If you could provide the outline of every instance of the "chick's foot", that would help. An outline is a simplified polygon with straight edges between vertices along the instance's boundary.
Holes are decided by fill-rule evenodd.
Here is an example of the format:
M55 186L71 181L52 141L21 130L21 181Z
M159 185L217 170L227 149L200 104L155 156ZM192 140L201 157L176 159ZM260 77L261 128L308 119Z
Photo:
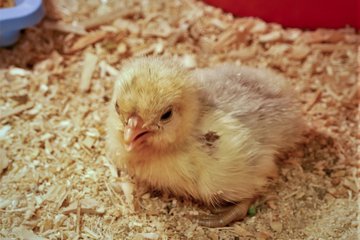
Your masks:
M233 209L236 204L231 203L233 204L224 206L216 207L210 207L210 209L209 209L212 214L217 215L218 215L231 210L232 209Z
M223 227L235 221L244 219L246 217L248 210L250 206L253 201L252 199L247 199L235 205L226 207L224 208L214 209L210 210L214 213L215 212L218 214L210 215L200 216L196 219L198 224L205 227L215 228L218 227Z

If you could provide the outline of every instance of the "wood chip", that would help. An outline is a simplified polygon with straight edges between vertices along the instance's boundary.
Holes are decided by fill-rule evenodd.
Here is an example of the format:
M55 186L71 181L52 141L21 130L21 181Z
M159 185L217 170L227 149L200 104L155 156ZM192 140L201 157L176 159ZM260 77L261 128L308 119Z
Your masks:
M56 229L62 226L64 222L67 218L67 216L63 214L57 214L56 216L55 214L54 223L54 228Z
M156 233L139 233L135 235L133 239L134 240L138 240L153 239L159 239L160 237L160 235Z
M81 237L81 203L78 199L77 204L77 210L76 212L77 216L76 227L76 231L79 237Z
M95 55L91 53L87 53L86 52L85 57L83 64L83 68L81 76L81 80L79 84L79 89L81 92L85 92L89 90L90 89L91 79L93 74L95 70L98 59L99 58Z
M58 31L68 33L74 33L79 35L83 35L87 34L87 32L83 26L76 24L70 24L60 21L55 21L57 22L51 21L44 21L43 24L44 28Z
M0 8L9 8L15 6L15 0L1 0L0 3Z
M234 225L234 227L233 231L240 237L253 237L254 235L250 232L244 228L239 225Z
M235 25L233 26L219 35L217 41L213 47L215 51L220 51L227 48L227 47L235 42L241 42L243 41L245 36L246 36L246 32L244 31L238 31L237 26L238 25Z
M41 227L40 231L42 232L46 232L45 231L53 229L54 225L53 219L45 219L42 224Z
M37 103L33 108L27 111L27 114L34 116L36 115L42 110L43 106L41 103Z
M264 33L268 28L267 24L263 21L256 20L258 21L255 21L253 26L251 27L250 32L253 33Z
M48 201L56 203L57 207L55 208L59 209L62 205L68 194L68 192L66 186L62 184L58 184L50 187L46 194L44 196L44 201Z
M287 53L290 47L288 44L277 44L272 46L268 49L267 54L275 56L282 56L286 54L284 53Z
M283 226L281 222L277 221L271 221L270 224L271 229L277 232L281 232L283 228Z
M130 16L135 14L139 11L136 9L126 10L118 9L114 11L103 15L92 18L90 18L79 23L79 25L83 27L85 29L89 29L94 28L99 26L113 21L118 18L122 18Z
M186 54L188 55L185 55L181 58L181 62L185 68L187 68L192 69L196 67L197 65L196 57L193 55L192 55Z
M95 138L88 136L82 141L82 143L86 148L91 149L94 144L96 140Z
M113 26L119 29L120 30L124 30L129 32L134 35L138 35L141 31L139 24L137 24L132 21L124 19L118 19L114 21Z
M29 230L24 227L20 226L22 227L15 227L12 231L15 235L21 239L28 240L44 240L46 239L35 234L34 233L32 230Z
M93 214L101 215L105 213L105 211L104 207L102 207L100 203L94 199L89 198L85 198L85 199L80 200L79 205L77 201L72 203L67 207L62 210L63 215L64 214L74 213L78 213L78 207L80 204L80 210L82 213Z
M106 73L112 76L117 76L119 73L119 71L113 67L111 66L103 60L99 62L99 66L101 73L100 72L100 77L104 77Z
M315 49L319 50L323 52L333 52L335 50L345 50L356 51L356 47L353 45L348 44L344 44L338 45L340 44L333 45L335 44L320 43L322 44L313 44L311 45L313 49Z
M6 155L6 151L2 149L0 149L0 177L3 172L8 166L10 162Z
M9 74L13 75L14 76L26 76L30 74L30 72L24 69L15 67L13 67L9 70Z
M11 205L12 203L12 199L4 199L0 198L0 209L6 208L7 207Z
M0 112L0 120L15 115L17 115L27 110L32 108L34 105L34 103L33 102L29 102L29 103L22 105L16 107L10 110L4 111L5 112Z
M8 137L8 133L11 129L11 126L10 125L6 125L1 128L0 129L0 139L6 139Z
M243 60L244 61L249 60L255 57L257 52L257 48L253 45L249 47L245 47L241 48L238 50L228 53L228 55L237 59Z
M289 57L296 60L302 60L308 56L311 50L311 48L305 45L294 45L293 47L292 45L291 51L289 53Z
M300 37L302 33L300 29L290 29L286 31L284 35L283 33L283 39L286 41L292 41L290 42L296 41Z
M320 101L322 95L322 91L317 91L311 99L307 104L306 109L306 111L310 111L316 103Z
M349 189L355 193L358 193L359 189L356 185L354 181L352 181L347 178L343 179L342 183L345 187Z
M259 41L264 43L267 42L272 42L280 40L282 35L281 32L277 31L273 31L273 32L268 33L260 36L259 39Z
M336 43L341 41L344 40L345 36L345 34L331 29L317 29L316 31L308 32L304 33L302 37L303 37L305 43L312 43L329 42Z
M73 53L80 50L85 48L86 47L99 41L100 41L106 37L107 37L108 33L103 31L96 31L88 33L88 34L81 37L77 40L75 42L70 48L63 50L67 53Z
M142 36L146 38L151 37L160 37L165 38L169 37L172 32L174 31L170 25L165 21L160 21L156 22L150 22L147 26L142 32Z
M259 232L258 231L255 235L257 240L265 240L272 239L272 235L270 233L263 231Z

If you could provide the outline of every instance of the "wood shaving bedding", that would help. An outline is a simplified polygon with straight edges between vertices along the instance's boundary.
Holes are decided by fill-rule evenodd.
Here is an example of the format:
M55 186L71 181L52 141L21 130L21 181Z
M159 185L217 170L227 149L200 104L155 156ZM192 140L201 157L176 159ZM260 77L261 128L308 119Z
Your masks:
M0 238L67 239L305 239L355 239L358 223L356 216L360 176L358 148L360 135L358 130L359 116L359 33L353 28L314 30L286 29L277 24L267 23L255 18L236 18L229 14L200 2L191 0L171 1L78 1L70 6L67 0L46 1L48 17L37 27L25 30L19 42L11 48L0 49L0 172ZM258 205L256 215L228 227L216 229L203 228L193 224L189 217L203 213L207 209L192 202L155 193L142 193L140 189L134 189L130 178L115 169L106 157L104 139L105 135L104 122L113 82L123 62L131 57L148 54L174 56L189 68L210 66L225 62L271 68L289 79L298 93L308 128L304 138L304 144L281 160L280 177Z

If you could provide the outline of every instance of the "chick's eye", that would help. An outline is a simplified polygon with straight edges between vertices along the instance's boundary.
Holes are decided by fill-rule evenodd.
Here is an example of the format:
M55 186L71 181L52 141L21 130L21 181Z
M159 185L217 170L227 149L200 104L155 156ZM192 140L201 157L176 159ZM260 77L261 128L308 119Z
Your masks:
M160 120L162 121L166 121L170 120L170 117L171 119L173 113L172 109L167 110L161 117Z

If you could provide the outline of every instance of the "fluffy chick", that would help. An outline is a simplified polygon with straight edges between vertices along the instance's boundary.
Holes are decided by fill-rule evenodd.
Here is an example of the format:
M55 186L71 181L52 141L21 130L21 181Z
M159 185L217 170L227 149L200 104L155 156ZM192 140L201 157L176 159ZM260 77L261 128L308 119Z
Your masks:
M136 180L156 189L184 197L190 197L211 206L218 206L225 203L235 203L234 207L217 216L200 218L199 223L211 227L223 226L244 217L251 202L259 194L263 192L271 177L275 177L277 172L275 160L278 153L291 147L301 138L302 124L299 105L284 79L267 70L262 70L243 66L227 65L192 71L184 69L181 65L170 59L151 57L145 57L132 60L125 64L115 84L109 110L107 144L109 156L119 168L126 169Z

